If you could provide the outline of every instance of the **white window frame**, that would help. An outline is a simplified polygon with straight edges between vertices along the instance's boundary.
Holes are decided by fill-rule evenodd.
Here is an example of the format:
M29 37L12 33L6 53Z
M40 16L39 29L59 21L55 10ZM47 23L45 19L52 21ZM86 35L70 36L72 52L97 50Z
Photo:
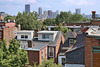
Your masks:
M42 39L49 39L49 35L47 34L43 34L42 37ZM43 36L44 36L44 37L43 38Z
M47 47L45 50L45 56L47 60Z
M41 54L42 63L44 60L44 51L42 49Z
M74 45L74 42L74 40L72 39L69 39L69 45L73 45ZM73 43L73 44L70 44L72 43ZM72 42L71 41L72 40Z
M55 57L54 56L54 47L49 47L49 57ZM51 53L50 48L52 50L53 54L52 56L50 56L50 51Z
M28 38L28 36L29 35L25 35L21 35L21 39L29 39ZM25 37L26 36L27 36L27 38L25 38ZM22 36L24 37L24 38L22 38Z

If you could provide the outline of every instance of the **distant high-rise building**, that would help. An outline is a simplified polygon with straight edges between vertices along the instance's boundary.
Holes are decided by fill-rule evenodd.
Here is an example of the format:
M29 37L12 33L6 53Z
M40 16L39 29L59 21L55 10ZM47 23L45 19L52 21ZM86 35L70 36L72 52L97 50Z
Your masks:
M48 10L48 15L50 19L52 16L52 10Z
M81 14L81 10L82 9L79 8L75 9L75 10L77 14Z
M4 12L0 12L0 20L4 20L4 18L8 16L8 14Z
M71 14L71 10L70 10L67 12Z
M25 12L30 12L30 4L26 4L25 7Z
M38 12L39 15L42 15L42 9L43 8L39 7Z
M48 11L44 11L44 15L48 16Z
M59 14L59 11L57 9L56 14Z

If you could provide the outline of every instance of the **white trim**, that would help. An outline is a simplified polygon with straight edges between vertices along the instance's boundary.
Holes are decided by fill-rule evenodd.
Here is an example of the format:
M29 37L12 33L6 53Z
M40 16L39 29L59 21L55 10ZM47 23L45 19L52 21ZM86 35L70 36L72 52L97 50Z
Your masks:
M42 63L44 60L44 51L42 49L41 53ZM43 58L42 59L42 57L43 57Z
M36 49L30 48L31 49L26 48L25 50L36 51L40 51L40 49Z
M45 48L45 54L47 60L47 48Z
M49 47L49 57L54 57L54 47ZM53 56L50 56L50 48L52 48L53 54Z

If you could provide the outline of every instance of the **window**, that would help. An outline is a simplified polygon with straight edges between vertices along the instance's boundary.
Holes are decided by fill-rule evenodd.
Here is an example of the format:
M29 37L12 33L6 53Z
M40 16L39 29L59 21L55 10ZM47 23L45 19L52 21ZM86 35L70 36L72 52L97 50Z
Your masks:
M49 39L49 35L42 35L42 39Z
M0 39L1 37L1 31L0 33Z
M74 44L73 41L74 43L73 39L69 39L69 45L73 45Z
M21 38L24 38L24 35L21 35Z
M25 39L29 38L27 37L29 36L25 35Z
M47 47L45 50L45 56L47 59Z
M62 58L62 65L65 65L65 58Z
M49 47L49 57L54 57L54 48L53 47Z
M28 35L21 35L21 38L24 39L28 39Z
M41 55L42 59L42 63L44 60L43 61L44 58L44 53L42 49Z

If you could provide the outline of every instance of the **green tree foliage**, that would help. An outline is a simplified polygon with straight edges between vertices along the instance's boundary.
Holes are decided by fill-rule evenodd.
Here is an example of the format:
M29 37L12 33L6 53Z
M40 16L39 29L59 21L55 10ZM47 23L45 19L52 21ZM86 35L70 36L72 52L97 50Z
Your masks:
M72 16L72 14L67 12L62 12L58 15L57 16L55 20L56 24L58 25L60 23L64 22L69 21L71 16Z
M3 19L6 21L11 20L11 21L15 20L16 16L13 16L9 15Z
M75 14L77 13L73 14L70 18L69 23L79 23L83 21L83 16L79 14Z
M76 14L72 14L69 12L62 12L58 15L57 16L55 19L55 22L58 26L58 24L63 22L68 23L79 23L83 21L84 20L88 21L90 19L84 18L83 17L83 16L79 14L74 13Z
M49 19L45 19L43 22L43 25L52 26L55 24L55 19L53 18L47 18Z
M0 40L0 67L22 67L28 63L28 61L27 52L23 49L19 49L20 45L21 44L13 39L10 41L10 44L8 48L7 45L5 41L1 42Z
M38 19L38 15L37 12L34 11L29 13L24 12L22 13L18 12L16 19L16 25L20 24L21 25L21 29L24 30L28 30L41 29L42 25L37 19Z
M46 60L48 61L44 60L44 62L43 62L37 67L62 67L62 66L55 63L54 64L54 59L49 59L51 60Z
M59 22L59 26L56 27L56 31L62 31L63 35L66 36L66 34L68 31L72 31L66 27L63 27L61 22L60 24Z

